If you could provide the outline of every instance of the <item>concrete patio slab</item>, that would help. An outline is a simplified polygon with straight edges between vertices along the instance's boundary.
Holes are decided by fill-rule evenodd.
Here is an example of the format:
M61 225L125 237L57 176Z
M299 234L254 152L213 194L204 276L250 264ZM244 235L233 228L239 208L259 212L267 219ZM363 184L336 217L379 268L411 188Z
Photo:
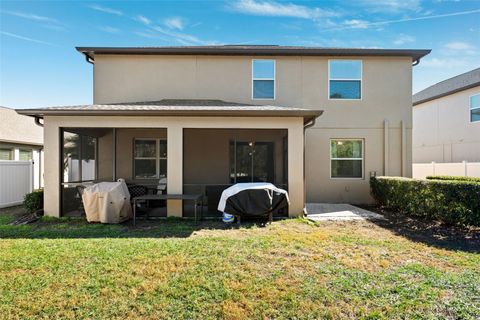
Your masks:
M307 216L309 220L315 221L338 220L342 221L355 220L373 220L377 219L385 220L385 217L377 213L367 210L348 204L340 204L318 203L306 203Z

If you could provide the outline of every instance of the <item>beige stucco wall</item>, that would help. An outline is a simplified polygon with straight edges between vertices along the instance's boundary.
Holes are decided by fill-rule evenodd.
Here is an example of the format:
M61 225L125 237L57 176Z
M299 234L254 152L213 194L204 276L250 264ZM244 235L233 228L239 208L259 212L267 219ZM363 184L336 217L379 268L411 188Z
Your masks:
M413 107L413 163L442 162L459 162L463 161L480 162L480 122L470 122L470 112L469 99L471 95L480 94L480 86L466 90L420 104Z
M33 119L34 118L17 114L15 110L4 107L0 107L0 141L7 143L7 142L28 145L36 145L40 146L43 145L43 128L35 124Z
M182 193L183 187L183 133L185 129L192 128L217 129L221 128L236 129L286 129L288 134L288 171L289 175L288 186L291 200L289 210L290 216L296 216L301 214L304 207L303 132L303 119L296 117L270 118L264 117L218 117L214 118L200 117L111 117L99 116L95 117L89 116L79 117L48 116L44 117L45 125L44 135L45 147L45 172L49 173L45 176L45 214L51 216L60 216L60 136L60 128L67 128L159 128L166 129L168 146L167 171L168 180L167 187L170 193ZM173 200L168 202L168 216L182 216L182 207L179 201Z
M220 99L228 101L257 104L268 104L325 110L314 127L307 130L306 163L307 201L366 203L370 202L368 177L371 170L380 174L411 176L412 116L411 98L412 78L411 58L405 57L261 57L276 59L276 100L252 100L251 65L253 57L191 56L152 56L96 55L94 71L94 103L149 101L165 99ZM364 179L330 180L330 164L329 139L340 137L365 139L365 152ZM328 99L328 59L359 59L363 61L362 99L353 101ZM385 135L384 119L388 121L388 129ZM402 121L405 129L402 134Z

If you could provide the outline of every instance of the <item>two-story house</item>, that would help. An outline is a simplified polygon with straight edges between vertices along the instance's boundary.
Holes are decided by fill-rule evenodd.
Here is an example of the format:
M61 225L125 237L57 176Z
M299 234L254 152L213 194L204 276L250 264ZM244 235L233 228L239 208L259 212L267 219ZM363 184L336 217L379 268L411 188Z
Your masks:
M287 189L290 196L289 216L301 215L306 202L333 202L370 203L369 175L410 176L412 159L412 67L430 50L351 49L273 46L202 46L194 47L115 48L82 47L77 49L93 67L94 81L94 105L18 110L21 114L43 119L45 138L45 213L55 217L72 210L73 184L91 180L114 180L118 178L145 183L166 180L168 193L203 192L212 203L222 188L238 182L267 181ZM187 209L179 200L168 200L168 216L186 215ZM66 165L72 157L79 160L75 169ZM66 181L64 172L74 169L78 172Z

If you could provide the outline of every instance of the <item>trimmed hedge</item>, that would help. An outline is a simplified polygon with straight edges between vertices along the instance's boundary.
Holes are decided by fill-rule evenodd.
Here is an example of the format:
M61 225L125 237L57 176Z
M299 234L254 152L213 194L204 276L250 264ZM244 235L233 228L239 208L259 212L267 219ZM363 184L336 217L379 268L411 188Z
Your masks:
M480 182L480 178L473 177L455 176L427 176L426 179L429 180L439 180L458 181L465 181Z
M395 177L373 177L370 179L371 193L377 203L390 209L401 212L407 215L424 218L439 220L449 224L463 225L480 226L480 182L472 181L438 180L419 180L407 178Z
M30 213L34 213L38 211L39 210L43 209L43 205L44 195L43 189L37 189L32 192L25 195L23 205L27 212Z

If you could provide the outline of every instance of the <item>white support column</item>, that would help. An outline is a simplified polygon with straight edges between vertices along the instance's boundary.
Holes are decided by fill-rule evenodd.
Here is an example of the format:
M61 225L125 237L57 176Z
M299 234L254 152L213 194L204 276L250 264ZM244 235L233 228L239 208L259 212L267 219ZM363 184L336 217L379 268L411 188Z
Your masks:
M299 120L299 124L288 128L288 189L290 201L289 212L290 217L302 216L305 203L304 172L304 135L303 122Z
M44 169L46 173L44 181L44 207L45 215L55 217L60 217L60 181L61 183L60 174L60 136L59 127L55 123L49 124L48 118L45 118L44 133Z
M167 192L170 194L183 194L183 127L179 124L173 124L168 126L167 131ZM167 200L167 216L179 217L183 217L183 208L181 200Z
M15 147L14 150L14 156L13 160L18 161L20 160L19 152L19 148L17 147Z

